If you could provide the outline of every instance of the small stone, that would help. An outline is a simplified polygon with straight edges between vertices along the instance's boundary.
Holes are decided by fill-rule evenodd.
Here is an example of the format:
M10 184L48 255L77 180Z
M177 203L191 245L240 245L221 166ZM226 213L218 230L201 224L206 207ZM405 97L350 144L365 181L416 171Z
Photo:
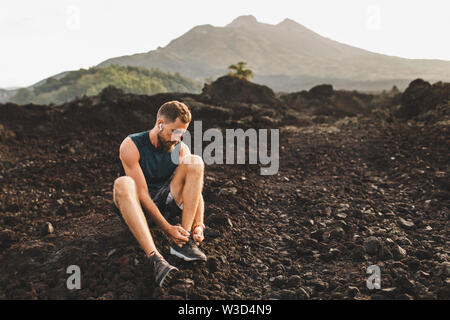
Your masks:
M53 225L49 222L46 223L46 224L48 232L48 234L50 234L54 233L54 229Z
M223 255L219 255L218 258L223 264L227 264L228 263L227 258L226 256L222 254Z
M407 266L403 263L400 261L394 261L391 266L393 268L402 269L406 270L407 268Z
M360 290L357 287L353 286L349 286L348 289L348 293L352 298L355 297L355 296L360 294Z
M330 255L333 259L338 257L339 255L340 257L341 251L339 249L335 248L331 248L330 247L329 252Z
M433 257L433 253L429 250L419 249L415 251L415 255L418 259L422 260L431 259Z
M286 277L282 275L278 275L278 276L273 277L268 280L273 283L273 285L277 287L281 287L283 285L287 282L287 278Z
M398 287L409 293L412 291L415 286L415 282L409 279L405 276L400 276L397 280Z
M216 283L211 286L215 289L215 290L220 291L222 290L222 286L220 284Z
M116 249L113 249L109 251L107 255L107 257L109 257L115 253L116 251Z
M54 233L54 229L53 225L49 222L46 222L41 228L41 234L44 236L49 234L53 234Z
M372 236L366 239L363 244L366 251L369 255L373 255L377 254L381 246L381 244L378 238Z
M410 245L408 246L412 245L411 239L410 241L407 237L402 236L404 237L400 237L399 236L398 241L401 245Z
M320 279L315 279L310 281L310 285L312 285L315 289L319 291L323 291L327 290L329 285L328 284L327 282L323 281Z
M230 187L226 188L223 188L219 190L218 195L223 195L227 196L231 195L235 196L238 191L236 187Z
M444 262L443 265L445 272L447 276L450 276L450 262Z
M338 227L336 228L330 232L330 239L333 240L337 240L342 239L345 233L343 229L344 228Z
M401 257L405 257L407 253L406 250L401 247L402 246L397 245L397 252Z
M420 270L416 272L415 277L417 278L424 277L428 277L431 275L428 273Z
M193 287L195 283L193 279L191 279L187 278L182 281L182 282L185 286L187 288Z
M227 217L223 215L218 215L214 214L216 215L211 215L208 220L210 224L217 226L228 227L226 226L233 227L233 225L230 218Z
M8 229L3 229L5 230L0 231L0 248L6 248L10 246L11 244L17 240L17 236L16 235L13 231Z
M304 243L307 247L316 248L318 247L318 241L314 239L308 238L307 237L304 241Z
M385 294L381 292L378 291L376 292L372 294L371 293L370 299L373 300L385 300L386 298Z
M215 272L218 271L218 267L219 265L218 260L214 257L210 257L207 261L208 270L211 272Z
M406 220L400 217L399 216L400 225L405 228L408 229L410 229L414 227L415 226L413 222L409 221Z
M307 290L303 289L305 288L300 287L299 289L298 287L296 294L297 292L297 298L300 300L306 300L310 299L310 295Z
M414 300L414 299L411 295L404 293L398 295L397 294L396 299L401 300Z
M293 275L289 277L287 284L290 287L297 287L301 282L301 277L298 275Z
M364 247L358 245L354 247L351 254L353 260L359 262L364 260L365 259L364 255L365 251Z
M297 297L296 292L292 290L288 289L282 289L284 290L280 290L279 294L281 299L286 300L295 300Z
M171 286L170 291L171 294L178 296L185 297L186 295L187 289L188 289L184 284L180 283L178 284L174 284L176 285Z
M310 236L312 239L316 239L316 240L320 241L324 238L322 238L324 231L320 229L319 229L315 231L310 234Z
M113 300L114 298L114 293L112 292L108 292L106 293L96 299L100 300Z
M384 246L382 246L379 252L379 255L380 259L385 261L388 260L393 259L394 256L393 255L391 251L388 247Z

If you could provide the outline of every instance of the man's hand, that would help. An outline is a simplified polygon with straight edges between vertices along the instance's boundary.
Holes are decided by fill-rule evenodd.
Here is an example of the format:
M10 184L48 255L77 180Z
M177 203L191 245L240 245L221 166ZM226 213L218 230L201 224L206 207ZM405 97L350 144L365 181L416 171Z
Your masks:
M179 225L170 225L165 231L179 247L183 246L186 242L188 242L190 234L184 228Z
M197 246L198 245L204 240L203 230L203 227L201 225L197 225L193 231L193 239Z

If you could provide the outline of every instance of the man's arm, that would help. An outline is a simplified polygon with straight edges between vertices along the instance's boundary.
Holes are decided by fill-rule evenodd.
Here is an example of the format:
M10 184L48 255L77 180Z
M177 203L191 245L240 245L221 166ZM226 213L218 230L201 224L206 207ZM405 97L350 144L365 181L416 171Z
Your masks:
M131 138L127 137L122 143L120 147L120 158L126 175L131 177L135 181L139 200L143 206L150 215L152 219L162 230L166 231L171 226L163 216L158 208L149 195L146 181L142 170L139 164L140 153Z

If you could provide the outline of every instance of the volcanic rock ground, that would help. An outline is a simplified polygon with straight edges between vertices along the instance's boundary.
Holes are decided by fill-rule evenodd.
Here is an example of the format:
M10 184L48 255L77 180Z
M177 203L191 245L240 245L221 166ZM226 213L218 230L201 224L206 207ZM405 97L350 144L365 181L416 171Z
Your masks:
M393 117L385 109L351 117L303 116L301 121L292 121L291 116L300 112L285 109L278 119L270 118L275 113L247 104L237 106L212 106L191 95L157 95L151 97L103 93L101 97L80 99L60 107L1 105L0 196L0 298L7 299L449 299L450 266L449 259L449 141L448 122L417 118L406 120ZM168 261L180 269L178 276L167 289L155 288L150 268L137 242L115 214L112 199L113 182L118 175L118 146L126 135L152 127L157 108L168 99L180 99L192 107L194 119L203 119L211 127L280 127L280 165L278 175L260 176L260 165L207 165L205 169L206 238L201 247L208 256L208 262L187 263L169 254L169 241L160 230L151 230L157 246ZM81 290L66 289L67 269L72 264L81 268ZM381 289L369 290L366 284L369 265L379 265L381 273ZM48 222L55 228L49 233Z

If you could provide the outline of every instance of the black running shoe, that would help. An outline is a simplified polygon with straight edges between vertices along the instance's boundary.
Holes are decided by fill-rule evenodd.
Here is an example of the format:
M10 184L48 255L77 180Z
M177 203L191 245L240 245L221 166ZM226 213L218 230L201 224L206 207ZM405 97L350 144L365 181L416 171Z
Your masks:
M207 257L206 256L198 247L193 241L191 237L188 242L183 246L181 248L173 244L170 250L170 254L174 255L185 260L186 261L194 261L198 260L203 261L207 261Z
M163 257L156 254L154 254L149 258L150 260L151 265L152 265L156 283L159 287L162 287L169 283L173 276L178 270L177 268L169 264Z

